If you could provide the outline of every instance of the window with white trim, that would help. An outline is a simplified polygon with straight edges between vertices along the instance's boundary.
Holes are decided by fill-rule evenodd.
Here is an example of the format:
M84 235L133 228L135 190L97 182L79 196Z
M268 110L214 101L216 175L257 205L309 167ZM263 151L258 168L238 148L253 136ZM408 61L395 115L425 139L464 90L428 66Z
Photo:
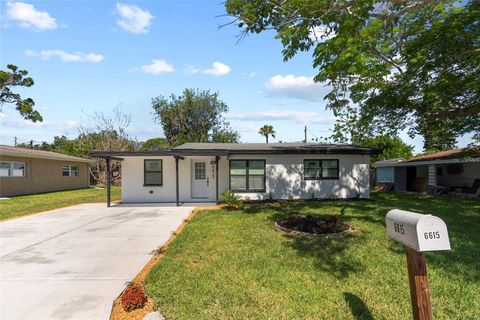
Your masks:
M26 175L26 163L22 162L21 162L0 161L0 177L25 177Z
M70 177L79 176L79 170L78 165L64 165L62 169L62 175Z

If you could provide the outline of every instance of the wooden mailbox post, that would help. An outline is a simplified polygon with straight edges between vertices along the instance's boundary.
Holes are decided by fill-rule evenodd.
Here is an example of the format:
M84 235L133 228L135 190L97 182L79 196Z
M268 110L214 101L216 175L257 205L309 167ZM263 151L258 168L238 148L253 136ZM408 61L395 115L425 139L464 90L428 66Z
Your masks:
M430 215L425 215L412 212L395 209L388 212L386 216L386 222L387 232L390 238L399 242L405 246L409 282L413 316L414 320L427 320L432 319L432 311L425 258L424 251L433 251L450 250L450 244L446 225L440 218Z

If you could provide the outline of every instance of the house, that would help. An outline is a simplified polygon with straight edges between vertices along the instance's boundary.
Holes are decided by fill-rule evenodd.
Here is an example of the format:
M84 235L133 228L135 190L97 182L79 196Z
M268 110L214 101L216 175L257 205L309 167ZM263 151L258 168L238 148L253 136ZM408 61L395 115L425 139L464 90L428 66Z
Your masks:
M90 156L105 158L109 167L110 159L122 161L121 169L122 183L122 203L145 202L190 202L213 202L219 200L219 194L228 189L232 190L242 197L253 200L299 198L305 199L316 198L369 198L369 155L379 152L378 150L351 145L329 144L283 143L262 144L256 143L186 143L175 148L159 152L92 152Z
M89 164L91 160L57 153L53 152L0 145L0 197L4 197L64 190L85 188L89 187Z
M475 184L477 180L480 181L480 151L474 149L470 150L463 148L459 148L431 154L420 155L410 159L394 159L375 162L377 183L393 183L395 191L408 191L419 192L428 191L428 187L444 187L438 189L442 191L472 193L476 192Z

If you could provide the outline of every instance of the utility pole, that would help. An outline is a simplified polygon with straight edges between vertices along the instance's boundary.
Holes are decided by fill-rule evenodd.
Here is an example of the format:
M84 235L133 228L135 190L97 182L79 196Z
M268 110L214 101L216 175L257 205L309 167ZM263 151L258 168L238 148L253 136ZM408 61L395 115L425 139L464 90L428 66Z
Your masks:
M17 147L17 138L15 135L14 140L14 146Z
M307 143L307 127L305 124L304 131L304 143Z

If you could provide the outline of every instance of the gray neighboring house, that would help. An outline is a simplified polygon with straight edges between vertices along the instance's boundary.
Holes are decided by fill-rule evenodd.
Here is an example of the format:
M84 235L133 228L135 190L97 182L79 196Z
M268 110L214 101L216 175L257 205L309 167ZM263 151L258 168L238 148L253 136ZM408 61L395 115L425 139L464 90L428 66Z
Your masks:
M480 151L468 151L464 147L431 154L422 155L409 159L392 159L375 162L376 172L376 183L393 183L395 191L408 191L419 192L428 191L429 187L439 187L444 192L474 194L480 190L478 184L480 184Z
M90 165L91 160L48 151L15 147L0 145L0 197L5 197L65 190L86 188L89 187Z

